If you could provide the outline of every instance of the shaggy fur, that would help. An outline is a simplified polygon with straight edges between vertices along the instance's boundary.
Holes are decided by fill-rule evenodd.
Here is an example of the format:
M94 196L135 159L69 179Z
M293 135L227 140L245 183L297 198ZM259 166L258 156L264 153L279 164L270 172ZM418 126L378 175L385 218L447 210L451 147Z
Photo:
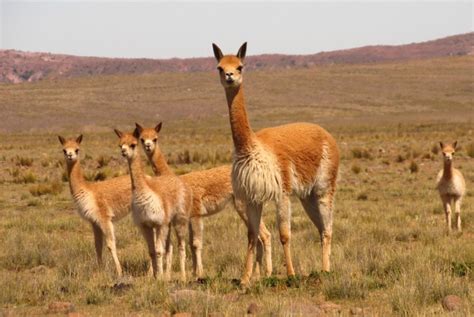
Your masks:
M444 162L444 168L438 173L437 180L437 187L444 207L448 232L451 232L451 208L455 210L457 225L457 230L461 232L461 203L466 190L465 180L461 172L457 169L453 168L452 164L453 158L457 144L457 142L450 144L439 143L442 151Z
M203 217L213 215L223 210L228 203L232 202L239 215L247 225L247 218L244 209L245 208L243 202L235 201L231 183L231 165L223 166L206 170L193 172L180 176L180 179L184 181L191 189L193 193L193 199L190 222L191 226L190 235L190 240L193 259L193 268L195 276L199 278L203 275L202 259L203 227ZM172 173L159 146L159 133L163 124L159 123L155 128L144 128L138 124L136 124L138 130L140 134L140 140L156 175L162 175ZM265 252L266 268L266 274L268 277L272 273L271 250L271 235L262 221L260 228L261 232L259 241L257 247L257 271L262 264L263 251Z
M138 132L136 128L133 134L128 134L115 130L120 139L120 146L123 156L127 158L130 172L132 195L132 213L134 221L141 230L147 243L153 270L153 275L163 277L163 259L165 243L169 238L168 234L171 225L174 226L178 240L178 246L180 257L181 280L186 280L185 265L185 238L192 202L192 193L188 186L173 174L147 178L144 173L141 159L138 148ZM171 267L168 259L165 279L169 279Z
M246 110L245 104L242 74L246 52L246 42L235 56L229 55L224 56L219 48L213 43L214 54L216 58L221 82L225 90L228 106L230 123L235 152L232 174L234 192L246 202L249 222L249 243L245 270L241 282L248 285L252 273L253 255L257 239L263 204L268 201L274 201L276 205L281 242L284 250L288 276L294 275L290 249L291 230L290 225L291 216L290 195L294 193L299 197L306 212L319 231L322 243L322 269L329 272L332 232L332 221L333 203L339 164L339 151L335 140L329 133L318 125L307 123L297 123L264 129L256 133L251 129Z
M59 135L59 140L62 145L67 167L70 190L80 216L91 224L93 229L94 234L96 254L99 265L102 265L102 255L104 236L107 247L112 255L118 276L122 276L122 269L117 255L114 228L113 222L119 220L125 216L130 212L131 193L130 188L130 178L127 176L119 177L104 181L95 183L85 181L79 159L80 144L82 140L82 135L75 139L65 139Z

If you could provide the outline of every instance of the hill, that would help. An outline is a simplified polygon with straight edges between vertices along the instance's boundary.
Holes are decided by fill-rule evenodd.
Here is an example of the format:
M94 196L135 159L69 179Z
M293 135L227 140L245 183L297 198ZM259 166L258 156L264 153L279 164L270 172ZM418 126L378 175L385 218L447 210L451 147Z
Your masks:
M363 125L376 125L390 120L400 122L453 121L472 121L473 115L472 68L474 56L456 56L442 58L372 64L336 65L317 66L306 69L255 70L246 73L246 94L252 125L256 128L299 120L312 121L332 125L358 124ZM218 79L217 71L206 72L160 73L141 75L90 76L63 80L48 80L32 83L16 85L6 84L0 85L0 116L3 120L0 132L31 132L69 130L96 131L138 122L153 123L158 120L169 122L180 120L193 120L187 126L196 127L202 124L206 130L221 128L228 134L227 108L224 94Z
M32 82L45 79L71 78L98 75L143 74L162 72L195 72L212 70L215 66L213 58L165 59L136 59L84 57L46 53L26 52L11 50L0 50L0 82L13 83ZM268 54L248 57L247 68L252 70L259 69L278 69L307 68L315 65L334 64L355 64L431 58L449 56L471 55L474 44L474 32L458 35L425 42L394 46L371 46L306 55L292 55Z

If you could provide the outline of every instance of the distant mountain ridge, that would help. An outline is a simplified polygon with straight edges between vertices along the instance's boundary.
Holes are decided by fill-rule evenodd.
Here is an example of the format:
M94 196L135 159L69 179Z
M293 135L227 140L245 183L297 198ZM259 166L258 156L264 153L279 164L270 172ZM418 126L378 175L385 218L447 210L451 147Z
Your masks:
M7 83L13 83L32 82L45 79L56 79L98 75L135 74L141 74L161 72L187 72L208 71L214 69L215 65L214 59L210 57L205 58L169 59L140 59L85 57L46 53L26 52L14 50L0 50L0 82ZM382 45L371 46L306 55L296 55L266 54L247 57L246 68L251 69L307 68L315 65L334 64L348 64L371 63L452 56L468 55L473 54L474 40L474 32L465 34L455 35L431 41L394 46Z

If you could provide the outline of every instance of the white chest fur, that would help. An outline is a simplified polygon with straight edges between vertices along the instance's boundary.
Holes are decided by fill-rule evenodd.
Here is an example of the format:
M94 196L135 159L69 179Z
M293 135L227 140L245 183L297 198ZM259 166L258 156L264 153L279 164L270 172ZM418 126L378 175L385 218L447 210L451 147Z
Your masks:
M239 197L244 197L247 201L251 201L257 203L261 203L272 200L278 200L282 193L282 184L281 173L277 159L273 153L267 149L261 144L257 143L252 152L245 156L235 157L232 172L232 183L235 194Z
M132 202L132 213L135 224L146 224L152 226L161 225L164 221L164 208L163 203L160 197L156 194L150 190L146 190L141 192L136 193L136 192L133 193Z
M94 195L90 192L86 190L81 190L73 194L74 199L79 215L83 218L89 221L96 222L98 221L98 209L96 201Z

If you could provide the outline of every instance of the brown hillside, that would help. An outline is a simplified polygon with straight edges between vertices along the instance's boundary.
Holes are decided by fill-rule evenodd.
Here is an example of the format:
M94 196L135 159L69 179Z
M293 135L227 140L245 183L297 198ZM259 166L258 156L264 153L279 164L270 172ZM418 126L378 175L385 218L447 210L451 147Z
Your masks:
M162 72L185 72L208 71L215 67L213 58L166 59L168 60L83 57L45 53L35 53L12 50L0 50L0 82L13 83L31 82L46 79L70 78L97 75L136 74L142 74ZM314 65L341 63L352 64L429 58L471 54L474 43L474 32L466 34L457 35L426 42L395 46L369 46L358 48L328 52L322 52L311 55L291 55L269 54L249 57L247 63L249 69L269 68L273 69L304 68Z

